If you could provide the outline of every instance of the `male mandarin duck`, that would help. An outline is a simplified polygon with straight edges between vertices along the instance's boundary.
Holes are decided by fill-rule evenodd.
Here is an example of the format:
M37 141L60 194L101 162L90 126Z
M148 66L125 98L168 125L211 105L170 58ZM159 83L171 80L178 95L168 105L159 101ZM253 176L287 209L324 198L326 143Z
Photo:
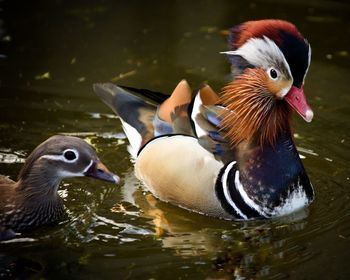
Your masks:
M291 129L291 114L293 110L300 114L308 123L313 119L313 113L304 96L304 81L310 64L311 52L310 45L293 24L280 20L247 21L231 29L229 38L230 50L225 52L232 65L234 78L223 90L223 94L219 97L207 84L198 90L192 99L191 88L185 80L181 81L170 96L164 94L109 84L94 84L94 91L120 118L124 129L131 145L131 152L135 159L135 174L155 196L162 200L199 213L224 219L239 220L246 220L258 218L269 218L285 215L304 207L312 202L314 195L313 189L294 144Z
M41 144L30 154L20 172L18 181L16 183L7 177L0 175L0 240L10 239L16 236L16 232L22 232L30 230L40 226L57 222L63 217L64 213L63 201L57 193L60 181L65 178L72 177L88 176L114 183L119 183L119 177L110 172L102 163L98 158L94 149L84 141L78 137L56 135L51 137Z

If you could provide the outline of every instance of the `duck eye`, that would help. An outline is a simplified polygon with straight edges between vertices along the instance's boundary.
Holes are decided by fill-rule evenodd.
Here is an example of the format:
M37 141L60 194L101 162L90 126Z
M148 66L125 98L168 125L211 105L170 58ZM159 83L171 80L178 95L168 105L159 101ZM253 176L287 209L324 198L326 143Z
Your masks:
M76 159L77 157L77 155L75 151L71 150L66 150L63 154L64 158L69 161L72 161Z
M270 77L274 80L277 79L278 75L276 70L272 68L271 68L269 72Z

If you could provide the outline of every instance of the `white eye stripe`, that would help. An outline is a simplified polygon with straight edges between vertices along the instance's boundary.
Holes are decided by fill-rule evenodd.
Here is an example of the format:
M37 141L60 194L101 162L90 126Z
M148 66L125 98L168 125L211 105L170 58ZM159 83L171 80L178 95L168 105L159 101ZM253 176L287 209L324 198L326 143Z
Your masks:
M308 72L311 62L311 56L312 52L311 49L311 45L309 44L308 59L308 65L303 78L303 84L304 84L306 76Z
M262 38L251 38L239 48L234 51L221 52L230 55L238 55L242 57L250 63L255 66L259 66L266 70L273 65L276 67L277 66L273 64L278 64L283 65L287 72L290 78L292 78L292 76L288 62L286 60L284 55L277 45L272 40L265 36Z
M79 154L77 150L73 149L65 149L61 155L44 155L39 158L44 158L52 160L60 161L69 163L73 163L77 161L79 158ZM64 155L67 152L73 152L75 156L75 158L71 160L67 159Z

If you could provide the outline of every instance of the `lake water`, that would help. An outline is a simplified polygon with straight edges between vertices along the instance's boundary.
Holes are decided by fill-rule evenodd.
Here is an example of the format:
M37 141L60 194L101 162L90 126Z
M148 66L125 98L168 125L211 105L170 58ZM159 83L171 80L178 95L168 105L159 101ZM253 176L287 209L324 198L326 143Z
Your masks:
M67 180L61 183L60 194L64 199L68 215L59 225L40 229L7 243L0 243L0 278L63 279L350 279L350 93L349 89L350 69L349 51L350 39L349 1L160 1L22 1L0 1L0 173L15 179L27 155L40 143L51 135L59 133L78 135L94 146L105 164L122 178L121 186L117 186L86 178ZM186 78L194 88L207 81L218 93L228 80L229 64L219 52L227 49L225 30L247 19L280 18L294 22L312 44L312 64L306 81L305 92L315 114L313 122L308 124L298 117L294 117L295 140L316 193L316 200L307 210L285 218L267 221L233 222L219 220L192 213L159 201L143 190L133 173L133 163L127 151L127 143L118 120L92 91L92 83L110 81L125 85L170 93L179 80Z

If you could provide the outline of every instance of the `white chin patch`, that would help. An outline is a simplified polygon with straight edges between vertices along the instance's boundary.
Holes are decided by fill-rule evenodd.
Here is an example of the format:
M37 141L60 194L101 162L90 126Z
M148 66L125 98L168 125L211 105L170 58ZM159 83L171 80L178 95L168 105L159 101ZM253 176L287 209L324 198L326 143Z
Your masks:
M59 177L64 178L80 177L85 176L84 173L80 172L72 172L65 170L60 170L58 174L59 174Z
M287 87L289 88L282 88L278 93L278 97L279 95L280 99L283 99L288 93L291 87Z
M78 172L73 172L65 170L60 170L59 173L60 177L63 178L80 177L85 176L85 174L93 164L95 162L92 160L90 160L90 162L82 171Z

